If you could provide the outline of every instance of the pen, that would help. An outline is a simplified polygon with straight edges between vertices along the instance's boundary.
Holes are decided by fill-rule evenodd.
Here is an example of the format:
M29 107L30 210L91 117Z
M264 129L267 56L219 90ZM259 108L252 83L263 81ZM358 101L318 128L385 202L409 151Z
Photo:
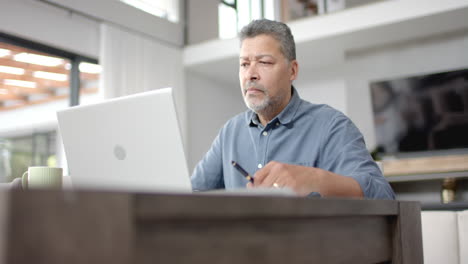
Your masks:
M231 163L234 167L236 169L249 181L252 183L254 182L254 178L247 172L237 163L234 161L231 162Z

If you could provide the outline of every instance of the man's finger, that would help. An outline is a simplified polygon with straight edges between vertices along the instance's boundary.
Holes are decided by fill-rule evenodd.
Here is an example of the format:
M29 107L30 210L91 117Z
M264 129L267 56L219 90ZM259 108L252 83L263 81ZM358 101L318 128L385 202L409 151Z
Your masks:
M256 186L260 186L264 180L267 176L269 172L269 170L265 167L263 167L263 168L257 171L254 176L254 185Z
M269 179L272 170L276 162L269 162L261 169L255 173L254 180L254 185L257 186L265 186L265 182L268 177Z

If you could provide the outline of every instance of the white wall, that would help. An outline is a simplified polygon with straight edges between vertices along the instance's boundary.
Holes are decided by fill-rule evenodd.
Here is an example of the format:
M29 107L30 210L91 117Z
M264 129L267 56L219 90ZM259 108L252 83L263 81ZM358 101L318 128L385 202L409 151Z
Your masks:
M122 29L113 25L103 24L101 28L102 43L101 50L100 62L103 68L100 85L103 92L104 98L110 98L167 87L172 87L182 133L185 143L187 146L186 111L186 103L184 81L184 73L182 63L182 51L178 48L170 45L166 45L137 32Z
M299 74L298 78L294 83L295 88L297 89L301 98L310 102L318 104L327 104L344 113L347 114L347 99L346 101L347 93L346 84L343 75L343 65L339 66L335 65L328 67L313 70L301 69L301 62L299 57Z
M223 125L233 116L247 109L243 101L239 83L224 83L212 80L198 74L191 72L186 72L186 76L187 98L189 98L187 106L188 111L189 139L188 165L190 172L210 147L212 142ZM238 74L234 71L233 74Z
M221 2L218 0L187 0L187 44L194 44L209 40L218 39L218 4Z
M99 54L99 23L95 20L58 8L36 0L0 0L0 31L9 34L72 52L92 57L97 58Z
M346 88L344 80L336 79L334 80L319 80L310 82L305 85L300 85L298 91L302 99L318 104L327 104L342 112L346 114Z

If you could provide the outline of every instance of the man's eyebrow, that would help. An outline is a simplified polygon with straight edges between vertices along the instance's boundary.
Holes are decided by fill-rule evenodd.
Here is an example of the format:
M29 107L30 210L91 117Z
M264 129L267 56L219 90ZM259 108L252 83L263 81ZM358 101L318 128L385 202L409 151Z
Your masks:
M275 58L271 55L267 54L263 54L255 56L256 59L260 59L265 57L269 57L274 59ZM239 59L243 60L243 59L247 60L250 58L246 56L240 56Z

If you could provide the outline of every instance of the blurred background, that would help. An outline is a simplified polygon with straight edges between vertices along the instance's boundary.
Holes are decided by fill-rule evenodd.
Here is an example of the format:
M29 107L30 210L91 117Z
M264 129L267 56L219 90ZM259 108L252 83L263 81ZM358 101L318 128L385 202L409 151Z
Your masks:
M266 18L287 23L295 36L300 75L294 84L302 98L312 102L329 104L351 118L364 135L369 151L385 162L392 159L468 155L465 132L467 105L466 95L468 60L468 1L452 0L385 0L379 1L357 0L141 0L0 0L0 181L8 182L33 165L56 165L64 168L67 175L67 163L56 121L56 111L76 105L88 104L115 97L167 87L173 88L188 166L191 171L207 150L218 131L229 118L245 110L239 87L238 72L239 30L253 19ZM416 199L428 204L439 204L442 181L448 177L457 177L458 192L456 201L468 200L467 186L468 168L447 165L457 172L435 176L427 173L416 179L409 172L399 171L399 178L386 173L400 199ZM87 128L77 127L77 131ZM463 159L456 164L464 164Z

